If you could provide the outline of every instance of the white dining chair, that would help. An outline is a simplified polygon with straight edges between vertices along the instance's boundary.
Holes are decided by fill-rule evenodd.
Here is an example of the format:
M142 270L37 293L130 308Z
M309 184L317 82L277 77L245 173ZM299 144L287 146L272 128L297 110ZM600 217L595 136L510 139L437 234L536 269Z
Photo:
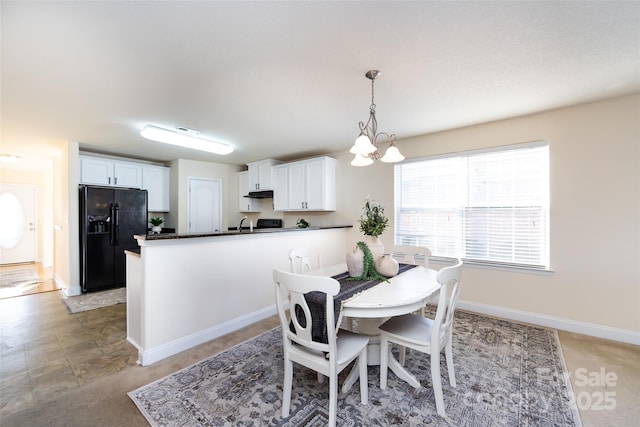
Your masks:
M429 266L429 259L431 255L431 250L423 246L399 245L393 245L389 248L389 251L396 260L400 263L419 265L421 265L427 269Z
M333 297L340 291L339 282L330 277L298 274L275 269L272 276L276 286L276 305L283 333L284 379L282 406L282 417L289 416L293 377L293 362L307 367L329 378L329 426L335 426L337 413L338 374L357 358L360 381L361 404L368 404L367 352L369 337L341 329L336 331ZM314 291L325 293L327 343L320 342L312 333L312 321L311 311L304 294ZM289 311L287 311L285 301L289 301Z
M429 259L431 255L431 250L423 246L399 245L392 245L390 248L391 255L400 263L417 265L421 265L425 268L429 268ZM423 307L420 314L424 315L425 311Z
M425 268L429 268L429 259L431 255L431 250L425 246L403 245L393 245L389 247L390 254L400 263L417 265L421 265ZM407 350L399 347L399 363L404 366L406 357ZM424 305L420 310L416 311L416 314L420 314L424 317L426 313ZM426 304L433 303L435 299L431 298L424 303Z
M320 258L320 253L314 250L315 249L299 247L301 248L294 248L290 250L288 255L291 263L291 272L301 274L321 267Z
M456 387L452 348L452 337L454 313L459 289L462 265L462 261L458 260L455 266L442 268L438 273L437 278L441 285L435 319L429 319L417 314L407 314L391 318L379 327L381 343L380 383L381 389L386 389L387 385L388 357L393 357L389 344L393 343L425 353L430 354L431 376L435 397L437 412L442 417L446 416L442 389L440 369L440 354L444 348L448 372L449 382L452 387ZM419 389L420 383L416 381L413 386Z

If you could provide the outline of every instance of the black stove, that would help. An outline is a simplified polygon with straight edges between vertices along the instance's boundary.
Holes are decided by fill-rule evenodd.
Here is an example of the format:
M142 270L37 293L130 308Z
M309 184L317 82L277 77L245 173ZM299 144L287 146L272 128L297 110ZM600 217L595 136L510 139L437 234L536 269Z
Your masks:
M281 219L263 219L261 218L257 220L257 223L255 227L257 229L278 228L282 228L283 226L283 220Z

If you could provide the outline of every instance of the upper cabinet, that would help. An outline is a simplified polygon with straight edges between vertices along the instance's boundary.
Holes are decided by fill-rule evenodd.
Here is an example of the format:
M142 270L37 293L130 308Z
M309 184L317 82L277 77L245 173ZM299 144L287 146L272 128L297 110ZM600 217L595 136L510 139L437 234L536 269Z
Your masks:
M84 184L136 188L141 188L142 182L142 169L140 164L94 157L80 156L80 183Z
M251 188L250 190L249 179L249 171L238 172L239 205L239 212L260 212L260 204L258 200L251 198L245 197L249 191L255 191Z
M153 212L170 212L170 168L161 166L147 165L142 165L142 189L146 189L148 194L148 211Z
M319 157L310 159L288 163L274 168L276 187L274 194L274 210L299 211L303 210L314 211L334 211L336 207L336 160L329 157Z
M285 163L273 167L272 176L274 181L273 210L276 211L285 211L289 210L289 191L288 187L289 179L289 165Z
M148 198L148 211L155 212L170 212L170 168L166 167L104 158L79 155L80 165L80 184L147 189Z
M272 190L274 189L272 181L272 167L281 163L281 162L271 159L266 159L264 160L248 163L249 187L249 191Z

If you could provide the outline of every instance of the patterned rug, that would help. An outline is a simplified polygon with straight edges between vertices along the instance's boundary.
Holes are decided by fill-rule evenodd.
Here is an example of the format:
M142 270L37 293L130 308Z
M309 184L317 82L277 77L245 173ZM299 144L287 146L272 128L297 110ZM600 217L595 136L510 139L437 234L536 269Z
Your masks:
M63 300L71 314L100 308L122 303L126 303L126 288L124 287L114 289L89 293L71 297L64 299Z
M338 426L416 426L423 425L446 426L581 426L556 331L500 320L458 310L455 315L453 346L457 388L450 388L444 358L442 362L443 388L447 419L437 416L430 376L429 356L414 351L407 355L406 365L422 384L420 389L414 389L390 372L387 391L379 389L379 367L369 366L369 405L360 405L359 388L357 384L345 395L338 396ZM328 381L318 384L315 372L295 364L290 417L280 418L283 376L281 328L276 328L255 338L133 391L128 394L152 426L326 426L328 418ZM348 372L348 367L339 377L341 384Z
M0 271L0 288L7 288L30 285L37 283L41 280L40 279L37 273L34 269L28 268L23 269L9 270Z

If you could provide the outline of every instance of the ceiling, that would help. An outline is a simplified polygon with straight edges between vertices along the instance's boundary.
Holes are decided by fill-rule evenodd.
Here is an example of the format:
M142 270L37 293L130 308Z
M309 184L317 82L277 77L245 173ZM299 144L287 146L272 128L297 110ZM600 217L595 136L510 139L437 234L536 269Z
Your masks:
M367 121L372 86L364 73L371 68L383 71L374 88L379 130L397 134L399 139L571 105L640 91L640 2L578 2L540 1L525 2L269 1L122 1L32 2L2 0L1 5L1 153L12 152L28 156L47 156L49 144L76 140L83 150L158 161L180 158L234 164L269 158L285 160L349 149L358 133L358 121ZM233 144L235 152L226 156L176 148L142 139L139 132L145 124L196 129L204 136Z

